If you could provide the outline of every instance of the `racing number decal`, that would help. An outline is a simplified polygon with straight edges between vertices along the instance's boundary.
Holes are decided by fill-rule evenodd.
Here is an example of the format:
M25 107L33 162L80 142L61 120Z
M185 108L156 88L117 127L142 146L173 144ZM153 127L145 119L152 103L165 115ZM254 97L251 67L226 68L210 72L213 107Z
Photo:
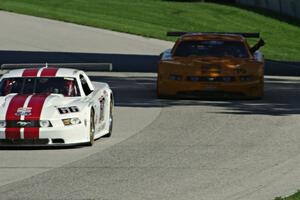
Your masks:
M77 106L72 106L70 107L64 107L58 108L59 113L61 114L65 114L79 112L79 110Z
M103 96L99 98L100 108L100 114L99 117L100 115L99 122L102 122L104 119L104 111L105 99Z

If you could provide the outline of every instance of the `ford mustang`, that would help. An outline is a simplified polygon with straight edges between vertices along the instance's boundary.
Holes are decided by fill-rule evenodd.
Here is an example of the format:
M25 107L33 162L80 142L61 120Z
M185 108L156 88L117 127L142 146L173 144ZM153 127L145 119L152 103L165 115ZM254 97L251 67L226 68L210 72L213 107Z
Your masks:
M175 32L169 32L168 36L180 36L173 48L165 51L161 54L158 70L157 87L157 91L158 97L189 97L195 98L236 97L244 97L252 99L259 99L263 97L264 91L264 59L262 54L259 50L265 43L261 38L258 43L252 47L247 43L246 37L259 37L259 33L197 33Z
M15 145L72 145L81 143L93 145L95 139L105 136L108 137L112 134L113 116L113 108L114 104L112 91L107 83L92 83L87 75L82 70L63 68L53 68L44 67L40 68L30 68L10 70L1 77L0 82L0 146Z

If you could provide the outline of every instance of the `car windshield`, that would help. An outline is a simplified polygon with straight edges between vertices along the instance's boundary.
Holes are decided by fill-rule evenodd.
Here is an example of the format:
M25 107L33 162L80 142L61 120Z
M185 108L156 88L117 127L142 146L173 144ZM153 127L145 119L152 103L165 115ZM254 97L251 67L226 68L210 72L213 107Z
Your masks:
M0 86L0 95L3 96L7 95L11 93L28 94L61 94L68 97L80 96L80 93L77 82L75 78L61 77L18 77L14 78L5 78L1 81Z
M220 57L226 57L247 58L250 56L249 55L244 44L241 42L237 41L233 41L211 40L201 40L203 41L197 40L191 41L182 41L178 46L175 51L174 56L183 57L194 56L198 56L205 57L203 56Z

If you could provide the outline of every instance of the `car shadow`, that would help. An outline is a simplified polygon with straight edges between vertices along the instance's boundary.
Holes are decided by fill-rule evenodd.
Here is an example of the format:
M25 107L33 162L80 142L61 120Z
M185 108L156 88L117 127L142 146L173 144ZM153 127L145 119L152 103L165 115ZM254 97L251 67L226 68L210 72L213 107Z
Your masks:
M300 79L278 78L265 78L265 97L261 100L226 100L212 99L208 100L204 99L158 99L156 96L156 77L144 76L117 77L105 76L93 76L90 78L94 81L103 81L109 83L115 95L115 105L121 107L161 107L184 106L208 106L221 107L223 111L219 114L252 115L259 115L282 116L300 114Z
M86 147L85 145L76 145L58 146L26 146L15 146L11 145L13 146L0 146L0 150L13 151L25 150L28 151L34 151L39 150L37 151L44 150L61 150L72 149L76 149Z

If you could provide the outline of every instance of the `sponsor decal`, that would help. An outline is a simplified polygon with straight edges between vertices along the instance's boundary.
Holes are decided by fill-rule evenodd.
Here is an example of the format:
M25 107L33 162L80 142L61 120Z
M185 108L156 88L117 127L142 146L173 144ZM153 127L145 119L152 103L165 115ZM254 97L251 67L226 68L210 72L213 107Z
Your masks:
M30 126L31 124L31 122L27 121L28 122L23 121L19 121L18 123L17 121L17 125L18 125L22 127Z
M103 121L104 119L104 109L105 103L105 99L103 96L99 98L100 108L100 113L99 117L100 115L99 122L99 123Z
M103 93L105 97L108 97L108 93L105 89Z
M27 116L31 115L31 113L32 107L26 107L28 108L20 107L22 108L18 108L17 112L14 114L17 116Z
M97 132L99 132L105 128L106 124L107 123L104 123L100 126L99 127L97 130Z
M39 137L39 128L37 127L30 127L31 124L28 124L28 121L39 121L40 119L41 112L45 101L47 97L47 95L15 95L10 102L6 113L6 121L12 120L13 121L18 121L17 124L20 127L11 127L5 129L5 138L14 140L15 139L21 139L21 129L24 129L24 139L38 139ZM25 115L28 114L28 110L24 109L24 105L28 97L29 98L30 98L28 105L27 104L28 108L31 108L30 112L31 114L29 115ZM16 115L16 113L23 114L25 114L24 118L24 122L23 119L21 122L21 115Z
M26 100L29 96L30 95L20 95L18 94L13 97L9 103L6 113L6 117L5 119L6 121L13 120L20 120L21 116L16 116L15 113L16 113L18 108L23 107ZM12 127L14 128L6 128L5 131L5 138L8 139L19 139L21 138L20 131L21 128L17 127Z

